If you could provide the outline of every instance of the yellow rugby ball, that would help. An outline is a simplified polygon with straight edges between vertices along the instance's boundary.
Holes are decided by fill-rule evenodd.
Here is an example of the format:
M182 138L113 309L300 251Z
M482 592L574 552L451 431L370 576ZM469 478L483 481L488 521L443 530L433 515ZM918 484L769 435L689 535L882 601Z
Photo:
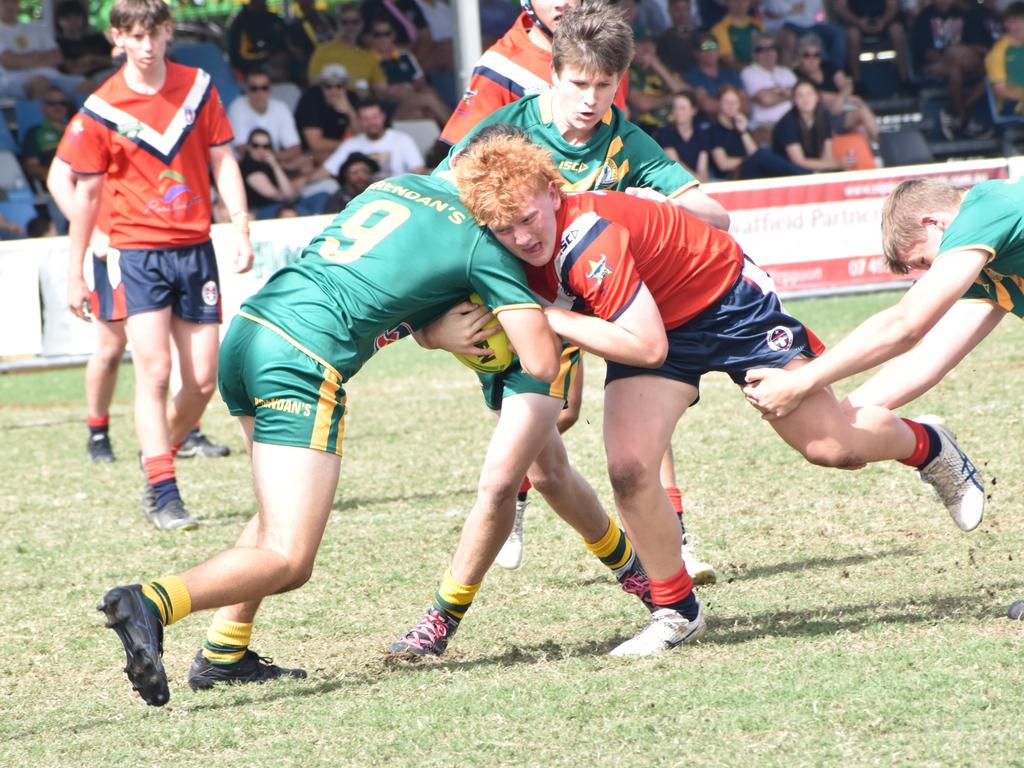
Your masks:
M462 363L473 370L480 373L497 373L505 370L511 365L513 354L507 336L503 330L500 331L476 345L489 354L478 356L459 353L452 353ZM479 305L486 306L480 296L474 293L469 297L469 301ZM497 319L492 318L484 327L491 328L500 326Z

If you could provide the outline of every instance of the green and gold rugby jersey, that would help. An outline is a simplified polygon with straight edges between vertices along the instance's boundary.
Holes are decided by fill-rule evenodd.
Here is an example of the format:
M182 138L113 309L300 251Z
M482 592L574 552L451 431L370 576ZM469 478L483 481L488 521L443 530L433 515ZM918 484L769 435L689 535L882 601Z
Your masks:
M941 257L961 250L981 250L990 253L989 260L974 284L968 289L962 298L990 301L1020 317L1024 317L1024 180L986 180L971 188L964 197L960 210L943 235L938 253Z
M473 220L460 201L455 186L446 177L409 174L374 183L351 203L306 247L300 260L277 271L260 291L242 303L241 313L277 330L294 345L332 366L347 381L376 351L430 322L475 291L497 313L507 308L540 307L528 287L519 261Z
M554 122L550 90L542 93L520 99L499 109L483 120L460 142L454 146L437 171L447 169L454 153L458 151L483 127L500 123L512 125L523 130L532 141L549 150L559 172L565 180L563 187L566 191L614 190L623 191L628 187L651 188L671 198L698 184L697 179L682 166L668 158L661 147L644 131L628 121L621 110L614 105L597 125L594 135L583 145L572 145L563 138Z

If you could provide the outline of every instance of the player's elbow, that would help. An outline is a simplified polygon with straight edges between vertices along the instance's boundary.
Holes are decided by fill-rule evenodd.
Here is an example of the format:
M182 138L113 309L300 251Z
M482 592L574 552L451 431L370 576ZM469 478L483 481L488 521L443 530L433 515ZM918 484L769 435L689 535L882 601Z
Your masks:
M668 352L668 342L665 335L661 334L658 338L647 340L646 339L640 350L640 357L641 361L635 364L641 367L654 368L660 368L665 362Z
M552 383L558 376L560 369L560 364L558 355L545 355L536 355L533 359L525 359L520 354L520 361L524 369L533 377L541 381L548 383Z

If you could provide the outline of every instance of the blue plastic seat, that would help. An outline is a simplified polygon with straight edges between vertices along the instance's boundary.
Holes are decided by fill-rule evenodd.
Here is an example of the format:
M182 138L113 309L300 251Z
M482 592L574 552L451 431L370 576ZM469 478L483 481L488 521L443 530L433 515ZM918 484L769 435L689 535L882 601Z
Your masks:
M202 68L210 74L225 107L241 94L241 89L234 77L233 71L219 48L214 43L191 43L175 46L170 53L170 58L181 64Z

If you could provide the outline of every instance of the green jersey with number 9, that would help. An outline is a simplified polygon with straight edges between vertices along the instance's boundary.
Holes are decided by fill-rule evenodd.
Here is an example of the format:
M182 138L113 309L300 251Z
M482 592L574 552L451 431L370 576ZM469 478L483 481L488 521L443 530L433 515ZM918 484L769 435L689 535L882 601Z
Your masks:
M529 289L519 261L501 246L488 231L478 226L460 202L454 183L442 176L405 175L374 183L348 205L305 249L301 259L277 271L260 291L242 303L242 311L271 324L332 365L347 381L378 350L420 328L476 292L496 314L506 309L539 306Z

